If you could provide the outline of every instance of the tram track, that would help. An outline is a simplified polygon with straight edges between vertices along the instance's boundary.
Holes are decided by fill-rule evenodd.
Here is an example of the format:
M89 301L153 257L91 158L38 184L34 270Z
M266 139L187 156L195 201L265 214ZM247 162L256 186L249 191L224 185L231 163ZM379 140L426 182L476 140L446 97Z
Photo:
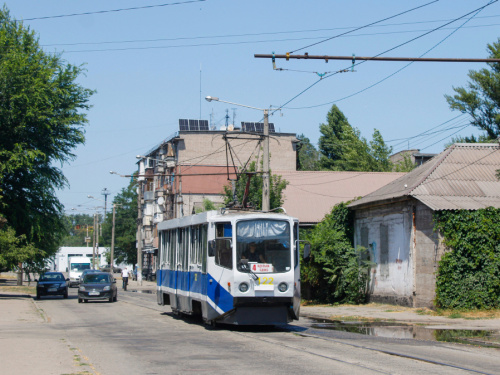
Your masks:
M445 362L438 361L420 356L364 345L349 343L342 340L315 334L300 332L300 329L309 330L304 326L288 326L279 328L281 332L293 333L298 336L321 340L349 347L401 358L437 366L463 371L470 373L486 375L496 375L493 373L474 369ZM227 331L236 335L257 341L263 342L307 354L337 362L347 365L381 374L391 374L394 372L389 372L376 368L339 358L333 355L329 355L323 354L313 351L301 346L296 346L282 341L260 336L250 333L238 331L238 328L231 327ZM163 309L158 306L149 306L143 302L149 301L153 302L150 296L139 298L142 303L137 303L138 301L131 294L129 298L122 299L122 302L131 304L158 312L165 313ZM220 328L206 328L209 329L222 329ZM204 324L200 322L200 327Z
M397 357L421 362L437 366L446 367L471 373L486 375L494 375L496 374L455 365L418 356L410 355L393 351L349 343L343 341L321 336L296 331L292 329L284 328L285 331L292 333L298 336L322 340L359 349ZM278 340L273 340L245 333L232 331L232 333L245 337L279 346L320 357L345 364L361 368L378 373L389 374L393 374L393 372L388 372L378 369L357 363L340 359L333 356L323 354L311 351L303 347L299 347L288 344Z

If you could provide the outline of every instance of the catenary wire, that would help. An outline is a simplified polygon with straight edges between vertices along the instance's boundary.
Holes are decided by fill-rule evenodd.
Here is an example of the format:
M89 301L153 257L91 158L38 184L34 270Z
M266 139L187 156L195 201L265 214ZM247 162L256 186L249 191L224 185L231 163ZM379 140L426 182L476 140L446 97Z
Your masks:
M481 11L499 0L493 0L485 5L442 25L398 45L376 55L373 57L377 57L421 38L448 25L474 13L478 14ZM324 103L319 105L291 108L285 106L309 90L317 84L345 70L344 68L338 71L330 74L315 82L303 90L279 107L279 109L283 108L290 109L300 109L313 108L334 103L332 102ZM409 63L404 67L372 85L355 93L335 101L336 102L346 99L369 89L391 77L413 63ZM440 44L466 23L464 23L453 32L439 42L424 54L435 48L436 46ZM352 67L360 65L371 60L365 60L352 65ZM467 22L475 16L466 21Z
M371 26L388 20L413 11L427 6L437 2L440 0L435 0L428 3L422 5L391 16L371 23L345 32L328 38L321 41L316 42L294 50L289 52L290 54L304 49L310 47L320 44L325 42L342 36Z
M21 20L23 21L29 21L40 20L69 17L80 16L109 13L116 12L137 10L146 9L176 5L182 5L192 3L203 2L207 0L188 0L188 1L169 3L160 4L154 5L149 5L137 7L125 8L121 8L117 9L96 11L88 12L59 15L41 17L27 18Z

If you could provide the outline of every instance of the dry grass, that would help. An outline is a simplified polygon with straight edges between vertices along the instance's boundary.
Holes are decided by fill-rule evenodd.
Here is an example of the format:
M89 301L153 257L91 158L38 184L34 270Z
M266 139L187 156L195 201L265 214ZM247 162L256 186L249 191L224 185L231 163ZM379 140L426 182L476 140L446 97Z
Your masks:
M491 310L472 310L468 311L464 310L439 310L433 314L437 316L450 317L458 317L466 319L489 319L500 318L500 309L495 309Z
M22 286L0 286L0 295L1 293L14 294L23 294L36 295L36 287L35 285L29 286L24 285Z

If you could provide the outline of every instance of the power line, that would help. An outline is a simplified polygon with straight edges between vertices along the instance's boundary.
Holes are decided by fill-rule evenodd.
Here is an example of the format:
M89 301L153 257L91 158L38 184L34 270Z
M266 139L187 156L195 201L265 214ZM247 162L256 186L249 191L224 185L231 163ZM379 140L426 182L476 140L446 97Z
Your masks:
M163 49L180 48L203 47L234 45L255 44L270 43L317 39L321 37L305 37L303 38L269 39L265 40L238 41L230 42L199 43L195 44L185 44L156 46L145 46L114 48L64 50L65 53L103 52L138 50ZM52 44L42 45L43 47L71 45L98 44L129 43L152 42L171 40L174 41L184 39L199 39L204 37L195 37L191 38L181 38L149 40L140 40L100 42L92 43L94 42L84 43ZM377 33L351 35L348 37L356 37L382 35L387 35L419 32L428 31L429 30L416 30L400 31ZM466 27L467 28L487 27L492 26L497 26L500 24L490 24L486 25L481 25ZM439 30L447 30L451 28L443 28ZM216 35L214 38L218 38Z
M416 10L422 8L439 1L440 0L435 0L428 3L411 9L397 14L371 23L343 33L337 35L323 40L294 50L287 53L287 55L304 49L312 46L317 45L336 38L345 35L362 29L382 22Z
M115 12L136 10L153 8L170 6L175 5L182 5L192 3L203 2L207 0L187 0L189 1L180 2L168 3L153 5L144 6L127 8L122 8L110 10L105 10L89 12L77 13L70 14L49 16L42 17L28 18L22 20L24 21L28 21L49 19L69 17L78 16L90 15L95 14L99 14Z
M321 29L315 29L291 31L286 31L259 33L233 34L219 35L170 38L142 39L89 42L61 43L42 44L42 47L74 46L83 45L121 44L132 43L147 43L167 41L195 40L204 39L232 38L237 37L259 36L268 35L302 33L322 31L327 31L339 29L349 29L352 27L342 27L344 28ZM417 29L415 30L408 30L392 31L376 33L368 33L352 35L348 36L352 37L369 36L398 34L420 32L428 31L428 29ZM264 40L252 41L256 43L292 41L318 39L323 39L324 37L317 36L317 37L292 38L286 39ZM409 23L396 24L392 24L373 26L371 27L384 27L398 25L414 24L440 22L450 21L448 20L437 20L435 21L425 21ZM484 24L465 27L468 28L477 28L482 27L499 26L498 22L493 24ZM497 15L493 16L485 16L488 17L500 17ZM476 17L477 19L486 17ZM444 31L449 28L443 28Z
M498 1L499 0L493 0L485 5L463 15L455 19L416 37L395 46L378 54L373 57L377 57L410 43L444 27L450 24L468 16L474 13L479 13L480 11ZM320 82L337 74L344 71L346 69L342 69L323 77L307 87L296 95L283 104L277 109L273 113L283 108L288 104L309 90L313 87ZM352 67L360 65L371 60L365 60L358 63L352 65ZM303 108L308 108L307 106Z

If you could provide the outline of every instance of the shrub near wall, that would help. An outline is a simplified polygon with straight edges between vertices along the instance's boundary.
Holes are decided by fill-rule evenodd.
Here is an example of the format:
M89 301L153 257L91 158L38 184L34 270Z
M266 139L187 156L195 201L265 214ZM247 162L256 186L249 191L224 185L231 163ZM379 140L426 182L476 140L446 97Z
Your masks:
M500 209L488 208L483 210L471 211L462 210L456 211L443 211L435 213L436 228L443 234L445 245L451 249L444 255L439 263L436 286L436 305L442 308L465 309L491 309L500 307Z
M309 292L309 297L317 302L338 303L359 303L365 301L366 291L366 273L360 260L359 253L353 248L353 215L347 207L347 203L342 203L335 206L329 214L311 230L307 233L306 238L311 244L311 261L302 263L301 270L301 278Z

